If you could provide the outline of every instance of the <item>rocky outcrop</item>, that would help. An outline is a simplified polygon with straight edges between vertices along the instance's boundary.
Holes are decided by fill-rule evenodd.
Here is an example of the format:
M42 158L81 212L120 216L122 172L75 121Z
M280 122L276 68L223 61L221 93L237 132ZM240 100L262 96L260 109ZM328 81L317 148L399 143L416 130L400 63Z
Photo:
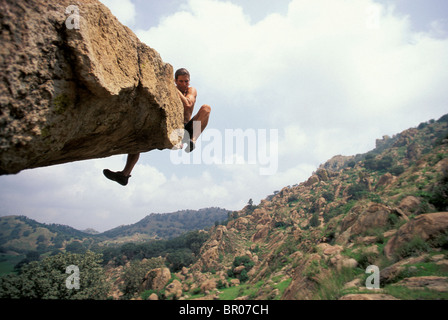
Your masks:
M417 212L419 210L420 202L421 204L420 200L413 196L408 196L401 200L399 207L405 214L410 215L413 213Z
M175 279L174 281L167 286L166 286L165 290L165 294L167 297L171 297L175 299L179 299L181 297L182 293L182 284L178 281L180 280Z
M428 255L421 255L423 256L416 257L412 257L405 259L399 261L381 270L380 276L380 280L382 285L394 282L399 276L399 275L405 271L407 266L423 262L427 259L428 259Z
M192 267L194 270L219 268L220 264L219 261L219 256L224 252L226 247L229 246L228 231L226 227L220 225L215 228L209 240L205 243L201 249L199 261Z
M1 42L0 63L2 77L0 84L0 174L13 174L25 169L95 158L106 157L117 154L143 152L174 147L168 136L174 129L183 128L183 110L173 82L173 69L171 65L164 63L157 52L141 42L130 29L120 24L107 7L96 0L60 1L47 1L39 0L21 1L5 0L0 3Z
M387 173L380 177L380 178L377 184L376 185L375 190L379 190L381 188L385 188L389 187L392 183L396 182L397 179L398 178L389 173Z
M398 282L392 286L403 286L413 290L432 290L440 292L448 292L448 277L430 276L424 276L420 277L412 277L404 279Z
M167 268L157 268L148 272L145 277L142 284L142 291L145 290L150 290L159 291L163 289L168 283L171 278L171 274L169 269Z
M340 298L339 300L400 300L390 295L384 294L349 294Z
M355 157L356 156L347 156L337 155L332 158L325 163L320 166L320 168L334 171L338 171L346 166L347 162L354 161Z
M418 237L425 241L429 241L434 239L443 232L447 232L448 228L448 212L439 212L437 213L433 213L423 214L410 221L401 227L387 243L384 249L384 253L388 258L392 258L395 252L401 247L416 237Z
M407 220L407 217L401 213L399 209L394 210L387 206L382 204L373 203L369 203L365 209L364 206L354 207L346 217L340 222L342 234L337 239L337 243L342 244L346 244L351 236L363 234L370 230L387 226L392 215L395 215L403 219Z

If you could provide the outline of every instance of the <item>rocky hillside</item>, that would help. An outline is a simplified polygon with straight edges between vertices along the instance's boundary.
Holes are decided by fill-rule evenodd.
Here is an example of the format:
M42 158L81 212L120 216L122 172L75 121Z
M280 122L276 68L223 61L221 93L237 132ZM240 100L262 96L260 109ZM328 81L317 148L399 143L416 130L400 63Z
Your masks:
M376 149L366 154L348 157L337 156L321 166L307 181L288 187L262 201L259 205L249 205L240 211L232 213L226 224L217 226L211 230L209 239L201 249L198 261L180 272L171 274L162 266L147 272L139 291L140 297L154 299L376 299L448 299L448 115L436 121L430 121L396 135L378 140ZM376 283L366 272L370 265L378 266L379 277ZM367 280L371 286L377 284L379 289L366 289Z
M16 173L25 169L121 154L141 152L174 147L169 138L171 131L183 127L183 108L173 81L173 67L164 62L155 50L142 43L130 29L122 25L111 13L109 9L97 0L58 1L31 0L27 1L5 0L0 2L1 45L0 56L0 71L2 75L0 82L0 174Z

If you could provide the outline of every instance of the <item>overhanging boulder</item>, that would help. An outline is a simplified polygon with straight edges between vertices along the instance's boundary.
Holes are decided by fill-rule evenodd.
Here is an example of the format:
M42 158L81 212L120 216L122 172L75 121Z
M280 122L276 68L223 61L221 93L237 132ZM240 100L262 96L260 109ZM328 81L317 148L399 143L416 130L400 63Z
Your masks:
M5 0L0 3L1 42L0 55L1 80L0 86L0 174L13 174L25 169L122 154L172 148L173 144L169 139L171 131L183 127L183 108L174 84L172 66L164 62L156 51L141 42L131 30L120 23L103 4L96 0L27 1Z

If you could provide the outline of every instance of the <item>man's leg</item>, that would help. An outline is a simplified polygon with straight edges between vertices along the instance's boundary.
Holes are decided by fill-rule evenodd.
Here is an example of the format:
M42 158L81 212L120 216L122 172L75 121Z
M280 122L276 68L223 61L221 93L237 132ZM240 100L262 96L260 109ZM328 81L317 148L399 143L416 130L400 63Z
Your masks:
M199 133L198 130L194 130L193 133L191 140L196 141L200 135L205 129L208 124L209 118L211 111L211 107L208 105L203 105L198 112L193 118L193 123L194 121L198 121L202 124L201 125Z
M138 162L140 154L128 154L126 164L124 169L120 172L113 172L108 169L103 170L103 174L109 179L118 183L124 186L126 186L128 183L129 178L131 177L131 173L136 163Z
M185 150L188 153L193 151L195 147L195 142L206 127L208 123L211 110L211 107L207 105L203 105L195 116L185 125L185 130L189 133L184 138L183 143L189 144Z
M140 156L140 154L128 154L127 159L127 161L125 167L122 172L123 175L127 177L131 177L131 173L134 167L138 161Z

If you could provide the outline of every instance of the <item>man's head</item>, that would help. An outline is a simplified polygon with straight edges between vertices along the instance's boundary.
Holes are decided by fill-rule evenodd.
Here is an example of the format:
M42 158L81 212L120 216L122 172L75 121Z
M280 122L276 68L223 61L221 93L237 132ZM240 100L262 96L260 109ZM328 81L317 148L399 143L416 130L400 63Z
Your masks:
M177 70L175 74L175 82L177 86L181 91L185 91L188 89L190 80L190 73L184 68L180 68L182 69Z

